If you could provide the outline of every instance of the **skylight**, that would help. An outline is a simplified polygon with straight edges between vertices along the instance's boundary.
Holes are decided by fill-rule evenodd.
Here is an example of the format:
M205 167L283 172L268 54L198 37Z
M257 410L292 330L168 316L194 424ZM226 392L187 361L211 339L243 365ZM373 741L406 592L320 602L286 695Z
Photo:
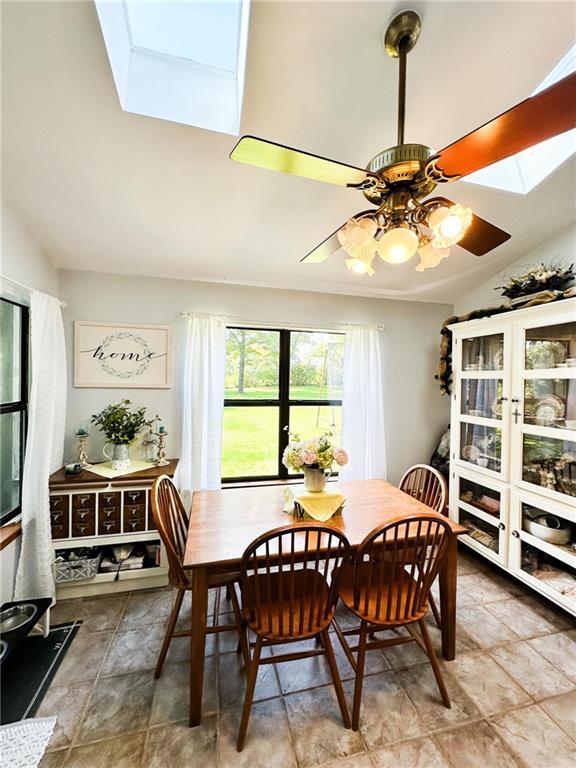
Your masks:
M239 131L242 104L248 31L249 0L180 0L176 2L153 0L94 0L122 109L126 111L237 135Z
M465 177L463 181L522 194L527 194L576 152L576 130L571 130L526 150ZM568 52L538 86L531 95L536 94L576 71L576 44Z

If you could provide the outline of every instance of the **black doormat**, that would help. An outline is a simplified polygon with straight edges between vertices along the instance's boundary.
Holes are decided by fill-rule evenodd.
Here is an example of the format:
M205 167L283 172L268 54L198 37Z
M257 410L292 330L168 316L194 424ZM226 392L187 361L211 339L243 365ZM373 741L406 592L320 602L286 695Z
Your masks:
M2 665L0 687L0 724L12 723L33 716L38 709L52 681L82 622L75 621L69 623L52 627L46 637L35 635L24 638Z

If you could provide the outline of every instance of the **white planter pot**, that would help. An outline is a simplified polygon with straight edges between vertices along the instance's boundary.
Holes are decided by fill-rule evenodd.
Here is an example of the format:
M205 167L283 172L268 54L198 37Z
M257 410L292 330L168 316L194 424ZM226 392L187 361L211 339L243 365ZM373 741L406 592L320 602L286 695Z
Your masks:
M104 456L111 461L111 466L114 471L119 471L128 469L131 464L129 453L129 446L126 444L118 444L106 443L103 449ZM111 454L107 452L108 446L112 446L112 452Z
M320 492L325 488L327 480L327 476L324 470L312 468L304 468L304 484L307 491L312 492Z

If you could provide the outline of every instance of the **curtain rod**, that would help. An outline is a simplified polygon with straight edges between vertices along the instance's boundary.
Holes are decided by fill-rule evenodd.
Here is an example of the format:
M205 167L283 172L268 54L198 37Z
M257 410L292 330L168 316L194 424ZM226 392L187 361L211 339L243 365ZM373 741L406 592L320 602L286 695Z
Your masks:
M30 292L39 292L46 293L53 298L58 300L62 308L68 307L66 306L68 305L57 297L53 296L44 291L40 291L25 284L20 281L4 275L0 275L0 279L3 281L9 282L13 284Z
M308 323L283 322L276 320L267 322L262 320L254 321L241 317L235 316L223 315L228 324L235 325L258 328L264 328L304 330L312 330L322 332L342 332L348 327L360 326L364 324L350 323L336 323L328 325L324 325ZM180 318L189 318L196 313L184 310L179 313ZM371 326L381 331L385 329L384 324L380 324Z

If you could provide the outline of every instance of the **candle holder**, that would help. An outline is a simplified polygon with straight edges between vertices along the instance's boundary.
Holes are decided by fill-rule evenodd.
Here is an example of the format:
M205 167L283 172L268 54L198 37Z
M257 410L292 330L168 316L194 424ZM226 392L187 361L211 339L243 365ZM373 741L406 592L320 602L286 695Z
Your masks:
M155 433L158 440L158 457L154 463L158 467L168 466L169 462L166 458L165 439L169 434L165 431L159 431Z
M81 433L76 432L76 436L78 441L78 461L82 469L88 468L92 466L88 461L87 442L88 434L87 432Z

